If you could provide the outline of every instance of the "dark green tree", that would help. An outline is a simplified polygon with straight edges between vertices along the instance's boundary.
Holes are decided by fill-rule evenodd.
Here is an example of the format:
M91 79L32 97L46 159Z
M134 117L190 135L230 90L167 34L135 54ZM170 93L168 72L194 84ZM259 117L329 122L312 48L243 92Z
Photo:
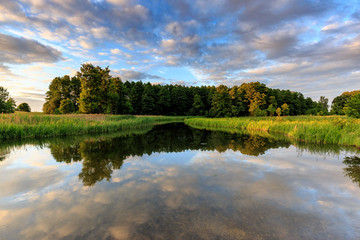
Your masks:
M11 113L15 112L16 104L14 99L10 97L8 92L5 88L0 86L0 113Z
M318 113L321 115L327 115L329 111L328 110L328 99L324 96L320 96L319 102L318 103L319 109Z
M136 114L141 114L142 106L142 96L144 89L143 83L141 81L137 81L132 87L129 94L131 105L133 109L133 113Z
M164 115L169 115L169 113L171 110L171 93L169 85L164 85L166 86L161 86L161 88L159 92L159 100L158 102L159 114Z
M46 113L50 114L55 113L56 110L59 109L61 101L66 99L71 98L71 81L70 76L66 75L62 77L57 77L53 79L49 86L49 91L47 91L46 96L46 101L43 106L43 112Z
M31 109L28 103L23 103L19 104L16 110L19 111L27 112L31 112Z
M276 111L276 109L273 104L270 104L267 109L267 110L269 114L269 116L272 116L270 117L274 116L274 115Z
M153 86L149 83L145 84L145 85L141 100L141 110L142 114L148 115L152 115L157 114L156 104L155 99L155 94Z
M174 85L171 89L171 99L172 107L170 115L176 115L180 116L182 115L186 115L190 108L187 108L187 101L188 101L185 87L180 85Z
M350 99L353 96L359 93L360 93L360 91L354 91L350 92L345 92L338 96L333 99L331 107L331 114L344 115L345 115L345 113L344 109L347 103Z
M230 117L231 115L231 101L229 93L229 89L225 85L221 85L217 87L212 100L212 107L210 111L210 115L214 117Z
M199 94L195 94L192 107L190 110L189 114L195 116L204 116L205 112L205 105L202 100L200 95Z
M67 99L61 100L59 110L61 113L66 114L73 113L75 111L75 107L72 101L68 98Z
M350 117L360 118L360 93L358 93L350 98L347 103L344 109L345 113Z
M238 116L245 116L248 114L248 110L247 106L245 102L245 92L241 90L242 89L237 86L233 86L230 90L229 93L231 100L231 116L237 117Z
M107 108L108 98L106 92L111 79L110 75L110 71L108 67L104 69L98 66L94 67L92 64L86 63L88 64L82 64L82 66L77 74L77 78L81 81L81 90L79 102L79 108L80 112L85 113L104 113Z

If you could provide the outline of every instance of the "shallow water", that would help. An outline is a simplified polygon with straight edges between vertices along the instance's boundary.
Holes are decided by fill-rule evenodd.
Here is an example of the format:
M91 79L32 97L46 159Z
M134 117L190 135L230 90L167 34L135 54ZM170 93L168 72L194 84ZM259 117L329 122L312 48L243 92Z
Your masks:
M334 146L307 145L302 143L292 143L285 139L193 129L182 124L169 124L155 127L151 130L125 136L97 136L47 140L43 142L7 143L0 146L0 239L360 239L360 173L359 154L356 149L344 149Z

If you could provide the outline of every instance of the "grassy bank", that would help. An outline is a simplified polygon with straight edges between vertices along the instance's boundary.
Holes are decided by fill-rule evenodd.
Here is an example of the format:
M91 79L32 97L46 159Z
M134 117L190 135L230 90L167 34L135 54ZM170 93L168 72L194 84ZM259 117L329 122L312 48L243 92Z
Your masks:
M245 117L239 118L198 118L186 119L185 123L193 127L205 127L233 129L242 129L250 131L255 130L259 130L266 131L270 133L280 133L285 134L297 140L316 143L348 145L360 147L360 120L350 118L335 116L324 117L308 116L301 116L297 117L284 117L278 118L274 117L258 118Z
M0 139L31 138L59 136L77 135L93 133L108 133L122 130L137 129L147 125L152 125L165 122L170 122L183 121L184 117L151 116L145 116L117 115L82 115L78 114L64 115L48 115L36 113L16 113L12 114L0 114Z

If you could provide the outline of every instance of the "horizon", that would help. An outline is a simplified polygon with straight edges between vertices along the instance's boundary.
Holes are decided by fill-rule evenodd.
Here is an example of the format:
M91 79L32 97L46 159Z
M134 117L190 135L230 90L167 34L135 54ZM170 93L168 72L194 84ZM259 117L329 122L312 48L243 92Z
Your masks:
M46 92L53 78L66 75L73 76L85 62L104 67L109 66L112 76L120 76L123 81L141 81L156 84L179 84L188 86L215 85L222 85L230 86L259 81L270 88L287 89L302 93L316 101L322 96L328 97L330 105L333 98L344 92L360 89L360 0L345 1L288 0L266 1L202 0L166 1L124 0L21 0L3 0L0 9L0 85L6 88L18 105L23 102L27 102L33 111L41 111Z

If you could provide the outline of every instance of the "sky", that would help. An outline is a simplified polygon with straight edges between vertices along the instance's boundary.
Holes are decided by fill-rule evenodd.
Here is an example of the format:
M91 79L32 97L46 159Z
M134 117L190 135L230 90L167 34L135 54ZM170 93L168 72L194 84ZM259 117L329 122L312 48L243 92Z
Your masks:
M272 88L287 89L300 92L316 101L322 96L332 99L345 91L360 90L360 0L186 0L0 0L0 85L6 88L17 103L28 102L33 111L41 111L46 92L51 81L55 77L67 75L73 76L85 62L104 67L110 66L112 76L120 76L122 80L150 82L154 84L180 84L188 86L213 85L217 86L223 84L229 87L247 82L258 81Z

